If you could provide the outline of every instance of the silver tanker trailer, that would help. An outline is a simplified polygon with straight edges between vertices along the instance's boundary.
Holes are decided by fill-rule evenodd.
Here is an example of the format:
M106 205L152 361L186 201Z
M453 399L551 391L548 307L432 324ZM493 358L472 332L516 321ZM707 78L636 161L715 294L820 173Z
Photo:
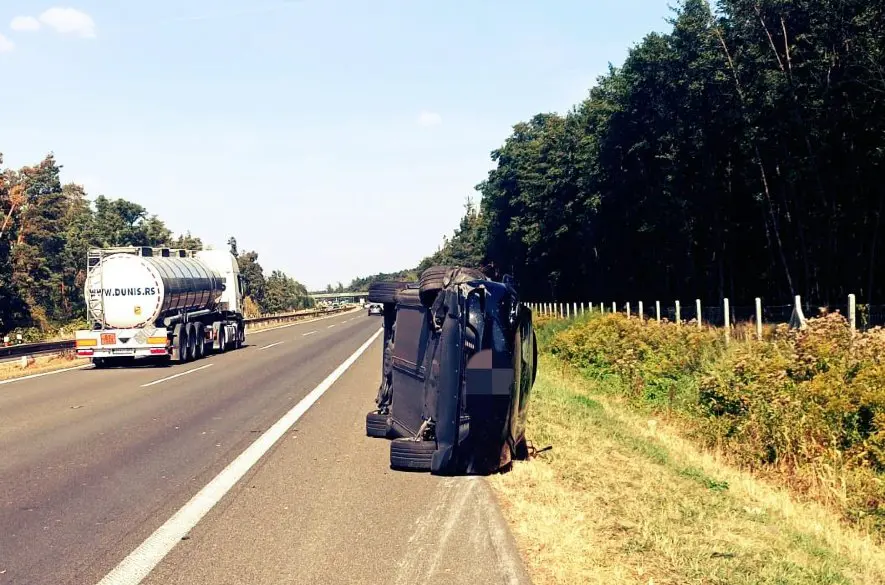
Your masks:
M87 317L92 329L76 331L75 343L78 356L91 358L97 368L147 357L183 362L199 359L211 351L221 352L241 347L245 340L245 324L242 311L243 283L235 257L226 250L193 251L144 247L123 247L88 251L85 286Z

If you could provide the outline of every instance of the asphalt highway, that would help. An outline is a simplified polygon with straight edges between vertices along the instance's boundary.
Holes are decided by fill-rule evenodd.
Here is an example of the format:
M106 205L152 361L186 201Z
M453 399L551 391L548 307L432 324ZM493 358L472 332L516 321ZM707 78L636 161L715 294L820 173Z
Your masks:
M358 311L248 335L246 348L182 365L101 370L87 368L0 385L0 584L90 585L272 583L503 583L516 585L527 582L519 557L485 480L474 478L442 478L389 470L387 441L364 437L364 414L372 406L380 375L380 319ZM164 549L171 534L176 542Z

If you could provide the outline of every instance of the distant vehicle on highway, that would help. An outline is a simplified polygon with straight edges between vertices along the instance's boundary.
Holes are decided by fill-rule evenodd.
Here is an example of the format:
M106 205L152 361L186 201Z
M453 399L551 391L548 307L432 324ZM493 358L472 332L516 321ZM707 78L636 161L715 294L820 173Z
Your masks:
M376 303L368 303L368 316L377 315L383 315L383 305Z
M127 363L137 358L152 357L181 363L199 359L213 350L221 352L241 347L245 341L245 322L242 310L244 285L236 258L226 250L207 250L197 251L144 247L121 247L88 250L85 289L88 321L93 328L76 332L75 341L78 356L90 357L96 367Z

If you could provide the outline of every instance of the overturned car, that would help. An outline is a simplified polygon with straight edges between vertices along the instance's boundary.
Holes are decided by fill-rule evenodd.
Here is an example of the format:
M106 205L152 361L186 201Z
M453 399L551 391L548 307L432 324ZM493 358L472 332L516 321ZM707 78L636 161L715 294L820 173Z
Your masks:
M436 474L489 474L527 456L525 425L528 401L537 372L537 349L530 308L522 304L510 278L496 283L475 269L435 265L422 273L419 283L381 282L370 287L368 301L383 304L384 346L381 383L374 410L366 415L366 431L369 436L390 438L390 466L396 469L426 470Z

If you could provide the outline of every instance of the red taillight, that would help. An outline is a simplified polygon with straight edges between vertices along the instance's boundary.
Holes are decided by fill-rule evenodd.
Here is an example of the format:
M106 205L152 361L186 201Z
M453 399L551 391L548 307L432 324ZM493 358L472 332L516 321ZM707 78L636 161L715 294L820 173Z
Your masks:
M87 350L83 349L79 349L78 351L77 349L77 355L80 356L92 356L94 352L91 349Z
M153 355L165 355L168 353L166 348L151 348L149 352Z

